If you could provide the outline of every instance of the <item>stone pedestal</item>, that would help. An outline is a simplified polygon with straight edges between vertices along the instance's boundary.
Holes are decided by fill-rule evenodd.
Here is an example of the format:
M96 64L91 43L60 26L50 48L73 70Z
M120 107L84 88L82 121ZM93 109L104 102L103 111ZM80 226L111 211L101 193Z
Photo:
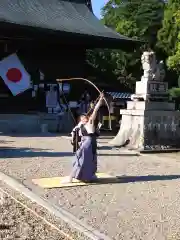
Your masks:
M28 114L0 114L0 132L3 134L7 134L18 133L22 134L23 133L33 133L40 132L40 120L38 115Z
M47 125L47 131L50 132L57 132L58 128L59 120L58 116L56 114L52 114L44 113L40 115L40 126Z
M68 133L72 130L73 126L72 117L68 112L64 116L60 117L55 114L41 113L34 115L36 114L0 114L0 132L4 134L10 134L14 133L19 134L32 134L37 133L41 134L43 126L44 125L46 125L47 130L45 131L52 132Z
M132 100L139 99L141 99L145 101L148 100L159 100L168 101L169 94L168 93L168 84L167 82L151 81L142 80L137 82L136 83L136 91L134 95L132 96Z
M70 112L68 112L61 116L56 115L58 114L43 114L41 117L41 122L40 120L41 125L44 124L46 124L49 132L54 132L67 133L71 132L72 129L74 125L72 117L69 113Z
M128 148L142 151L143 150L161 150L176 148L180 148L180 112L175 110L175 104L171 102L168 102L168 85L166 82L150 81L140 81L136 83L136 93L132 97L132 101L127 102L127 110L121 110L122 118L121 127L117 135L110 143L111 145L118 146L123 146L127 144Z
M169 149L180 148L180 112L175 110L175 104L168 101L169 100L168 89L168 83L163 81L165 74L162 61L157 65L155 53L151 51L149 52L144 52L141 59L144 72L144 74L141 78L141 81L136 82L136 89L135 94L131 96L132 102L127 102L127 110L121 110L122 117L121 126L119 132L115 138L110 142L111 145L118 146L122 146L127 145L129 149L146 150L162 150Z
M122 120L121 127L117 135L110 143L111 145L118 146L122 146L127 144L128 149L135 149L140 151L145 150L160 150L176 148L180 148L180 112L174 110L175 108L174 103L156 102L127 102L127 110L121 110Z

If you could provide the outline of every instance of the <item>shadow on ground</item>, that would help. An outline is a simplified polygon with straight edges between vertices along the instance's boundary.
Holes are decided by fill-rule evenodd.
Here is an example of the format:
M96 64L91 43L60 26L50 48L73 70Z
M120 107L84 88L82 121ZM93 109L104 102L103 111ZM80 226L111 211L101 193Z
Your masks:
M111 150L114 149L110 146L98 146L97 149L100 150Z
M110 153L98 153L98 156L113 156L111 157L116 156L140 156L140 154L138 153L116 153L118 154Z
M12 225L10 225L0 224L0 230L8 230L14 226Z
M0 144L6 144L14 142L15 141L12 141L0 140Z
M71 134L70 133L60 132L62 133L55 132L51 132L43 133L39 132L31 133L25 133L9 132L11 133L5 132L0 132L0 136L18 137L59 137L63 136L67 137L71 137ZM102 135L97 138L100 139L113 139L114 137L114 135L107 133L103 133Z
M98 139L102 140L106 139L105 140L107 139L110 140L114 138L115 136L114 135L108 136L110 135L106 135L104 134L103 136L99 136Z
M119 176L108 178L107 178L97 179L99 180L95 183L98 184L111 184L128 183L144 182L157 181L162 181L173 180L180 179L180 175L149 175L145 176Z
M35 148L36 149L30 148L22 148L4 147L0 147L0 158L18 158L28 157L26 158L35 157L62 157L73 156L73 153L69 152L57 152L45 151L45 149L41 149ZM46 150L48 150L47 148Z
M68 134L58 133L4 133L0 132L1 137L2 136L15 137L55 137L68 136Z
M135 183L140 182L147 182L162 181L175 180L180 179L180 175L149 175L145 176L120 176L104 178L98 178L98 180L90 182L84 182L87 184L83 185L78 185L77 183L73 185L69 186L65 184L58 187L57 185L50 187L52 188L48 187L49 190L55 188L64 188L81 187L89 185L100 185L117 184Z
M58 152L50 151L50 149L31 148L20 148L10 147L2 146L4 147L0 147L0 158L19 158L42 157L71 157L75 155L71 152ZM128 153L121 153L113 154L110 152L108 153L99 153L98 156L138 156L138 154Z
M116 153L111 153L110 151L114 149L113 147L109 146L98 146L97 148L99 151L104 150L109 150L109 152L107 153L98 153L99 156L140 156L140 153L131 151L127 151L126 149L126 152L120 151L116 151Z

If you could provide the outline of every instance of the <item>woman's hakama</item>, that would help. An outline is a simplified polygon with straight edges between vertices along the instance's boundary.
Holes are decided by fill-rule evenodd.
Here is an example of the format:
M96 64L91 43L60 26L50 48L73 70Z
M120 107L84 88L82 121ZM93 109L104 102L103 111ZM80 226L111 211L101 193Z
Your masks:
M95 175L97 170L97 145L95 133L91 135L86 136L82 136L80 147L77 151L75 155L75 158L73 162L73 167L72 176L70 177L83 181L91 181L95 179Z

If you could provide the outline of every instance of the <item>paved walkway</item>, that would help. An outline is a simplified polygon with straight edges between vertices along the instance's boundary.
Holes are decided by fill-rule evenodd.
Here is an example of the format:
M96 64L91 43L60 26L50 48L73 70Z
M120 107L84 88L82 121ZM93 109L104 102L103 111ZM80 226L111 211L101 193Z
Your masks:
M143 239L150 240L154 239L159 240L168 239L180 239L180 221L179 217L180 213L180 192L179 188L180 184L180 154L156 155L149 155L137 156L134 154L120 151L116 149L112 150L107 147L107 139L104 138L99 140L101 146L99 150L99 171L104 172L121 177L121 182L117 184L95 185L91 186L61 189L56 189L46 190L41 192L42 196L66 209L83 221L91 225L112 238L118 240L123 239L127 240L132 239L138 240ZM71 146L68 140L61 137L56 137L52 135L47 137L29 136L21 136L17 137L1 136L0 163L0 171L4 172L22 181L26 180L30 181L33 178L56 176L62 176L66 175L70 172L72 156L71 151Z

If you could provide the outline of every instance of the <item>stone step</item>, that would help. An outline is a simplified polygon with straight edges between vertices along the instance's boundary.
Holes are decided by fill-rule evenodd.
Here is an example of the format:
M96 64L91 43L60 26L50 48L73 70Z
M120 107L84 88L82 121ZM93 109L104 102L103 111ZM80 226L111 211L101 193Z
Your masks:
M174 111L175 109L175 103L169 102L156 102L140 101L128 101L127 104L127 110L136 110L134 109L139 110L169 110Z
M40 120L38 115L22 114L0 114L0 132L5 133L29 133L40 132Z

